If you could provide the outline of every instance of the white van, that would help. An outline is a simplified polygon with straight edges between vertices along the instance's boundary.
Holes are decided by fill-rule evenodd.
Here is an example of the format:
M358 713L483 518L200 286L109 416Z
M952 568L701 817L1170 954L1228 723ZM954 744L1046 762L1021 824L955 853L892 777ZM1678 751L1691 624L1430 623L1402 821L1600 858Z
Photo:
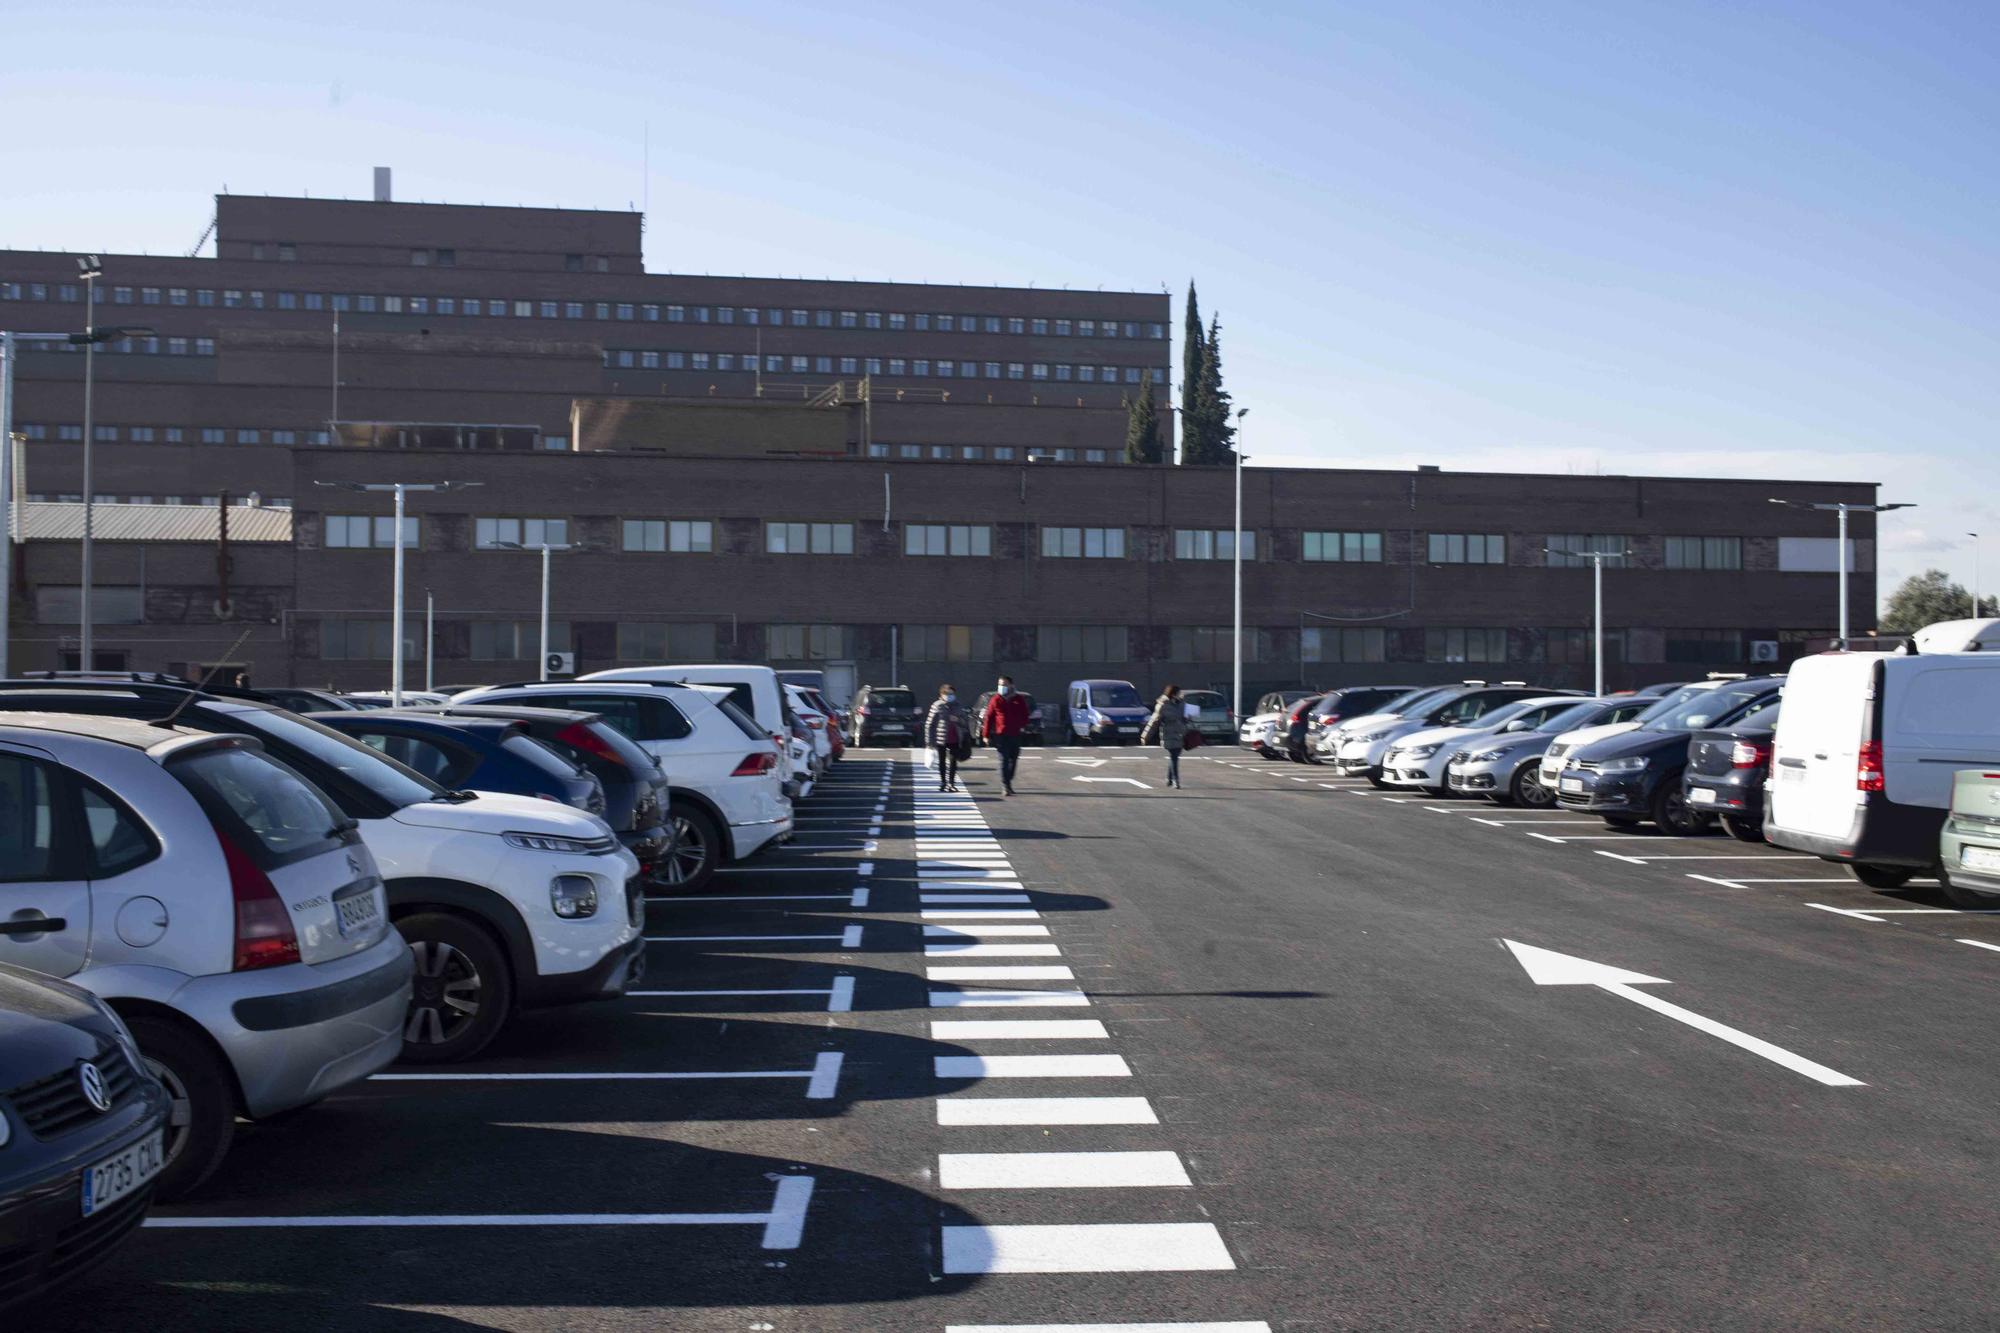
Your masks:
M1894 653L1835 652L1799 659L1788 674L1768 788L1765 836L1773 844L1846 864L1861 883L1880 888L1895 887L1937 866L1941 829L1952 798L1954 775L1959 769L2000 766L2000 620L1943 622L1918 632L1907 647Z

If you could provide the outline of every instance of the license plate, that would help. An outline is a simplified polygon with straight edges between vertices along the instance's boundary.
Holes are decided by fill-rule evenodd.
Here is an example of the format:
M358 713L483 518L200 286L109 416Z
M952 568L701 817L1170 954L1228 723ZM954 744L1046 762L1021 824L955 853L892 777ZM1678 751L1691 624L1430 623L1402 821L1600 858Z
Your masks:
M1689 790L1688 797L1690 803L1698 805L1711 805L1717 803L1717 794L1714 790L1705 788L1693 788Z
M1122 733L1136 733L1140 729L1136 726L1121 726L1116 729Z
M344 937L374 929L380 919L380 907L378 895L372 890L335 901L339 933Z
M2000 872L2000 850L1990 848L1966 846L1961 848L1961 865L1969 869Z
M903 724L882 724L878 729L884 732L901 732L907 729Z
M81 1211L83 1216L89 1216L139 1189L158 1174L164 1164L163 1131L155 1131L146 1138L122 1151L87 1168L82 1175Z
M1560 780L1559 788L1560 792L1580 794L1585 790L1585 784L1581 779L1573 778L1565 778Z

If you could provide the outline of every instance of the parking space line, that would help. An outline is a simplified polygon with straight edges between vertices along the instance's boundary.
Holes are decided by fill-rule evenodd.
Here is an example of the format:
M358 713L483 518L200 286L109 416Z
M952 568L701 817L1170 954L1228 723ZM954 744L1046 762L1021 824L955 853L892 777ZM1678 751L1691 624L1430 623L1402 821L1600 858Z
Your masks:
M1977 915L2000 914L2000 909L1925 908L1899 908L1887 909L1877 908L1872 910L1882 915L1950 914L1955 915Z
M1985 942L1966 938L1960 938L1954 941L1989 951L2000 952L2000 946Z
M938 1183L944 1189L1036 1189L1192 1187L1192 1182L1178 1154L1171 1151L1066 1151L1062 1152L944 1153L938 1157Z
M1093 1224L945 1226L942 1230L942 1271L947 1274L1126 1272L1230 1270L1236 1265L1212 1223Z
M861 946L863 927L856 925L847 927L841 934L754 935L649 935L644 937L647 942L708 943L772 942L838 941L843 948L856 948Z
M1737 881L1689 872L1686 877L1694 880L1732 889L1740 889L1744 886Z
M1645 863L1669 861L1814 861L1820 858L1804 855L1793 856L1764 853L1739 853L1735 854L1673 854L1636 856L1623 856L1619 858ZM1610 856L1615 854L1599 850L1596 854Z
M1003 924L998 925L950 927L927 925L922 928L922 934L928 938L942 937L959 939L1003 936L1044 937L1051 935L1047 925L1035 924Z
M955 920L978 919L1015 920L1040 918L1040 913L1032 909L924 909L919 913L923 920ZM943 901L963 901L955 898L944 898Z
M824 873L857 873L854 868L843 864L831 864L820 866L777 866L769 865L717 867L713 873L718 874Z
M647 898L646 906L696 906L708 903L728 902L783 901L849 901L856 895L866 895L867 889L857 889L850 893L836 894L810 894L802 895L786 894L710 895L658 898ZM850 905L865 905L865 898Z
M985 1007L1085 1007L1091 1002L1081 990L1052 990L931 990L927 999L932 1008Z
M1075 980L1074 975L1070 967L1059 965L996 966L976 965L963 967L947 966L926 966L926 979L933 981L989 980Z
M1060 957L1060 949L1054 943L1016 942L984 943L965 940L925 943L924 950L926 957Z
M944 1333L1272 1333L1271 1325L1264 1321L1202 1321L1161 1323L993 1325L948 1325Z
M851 1012L854 983L853 976L836 976L828 988L719 989L661 990L627 990L625 998L736 997L763 997L793 995L822 995L828 997L827 1012Z
M369 1082L576 1082L599 1081L715 1081L781 1079L804 1079L808 1081L807 1098L831 1099L844 1056L838 1052L823 1052L817 1056L811 1070L746 1071L514 1072L459 1071L420 1073L383 1073L370 1076Z
M1100 1020L1058 1020L934 1020L929 1024L931 1039L936 1040L1010 1040L1075 1039L1108 1040L1110 1035Z
M920 904L971 903L1010 904L1028 904L1030 900L1026 893L940 893L921 893L919 897Z
M940 1079L1061 1078L1128 1078L1133 1074L1123 1057L1114 1054L1078 1054L1074 1055L964 1056L934 1056L934 1073Z
M1805 903L1805 906L1873 923L1886 923L1882 917L1851 909L1845 909L1815 902Z

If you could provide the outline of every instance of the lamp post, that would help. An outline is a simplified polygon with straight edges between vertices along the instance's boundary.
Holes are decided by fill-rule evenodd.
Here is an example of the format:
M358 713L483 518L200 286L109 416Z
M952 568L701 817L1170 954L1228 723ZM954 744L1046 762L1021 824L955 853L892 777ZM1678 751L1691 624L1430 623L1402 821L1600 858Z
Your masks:
M1976 620L1981 617L1981 601L1979 592L1980 576L1980 533L1970 531L1967 535L1972 539L1972 573L1971 586L1972 618Z
M1594 695L1601 698L1605 692L1605 668L1603 625L1603 576L1604 562L1609 559L1623 559L1630 555L1629 549L1614 551L1574 551L1562 548L1543 547L1544 553L1578 559L1590 559L1593 570L1593 625Z
M98 256L90 255L77 260L86 289L86 306L82 473L83 527L81 550L79 610L80 620L80 668L86 672L94 669L94 634L92 605L94 536L93 418L95 337L94 316L95 281L103 272Z
M1233 555L1233 631L1232 654L1233 669L1231 705L1233 719L1242 718L1243 666L1242 641L1243 618L1242 563L1242 465L1245 457L1241 450L1243 419L1250 409L1246 407L1236 411L1237 436L1234 454L1235 493L1232 547Z
M404 523L406 494L413 492L441 492L478 486L479 482L447 481L431 483L371 483L317 480L316 486L366 493L392 493L394 497L392 586L392 646L391 705L400 708L402 704L404 673L403 631L404 619Z
M539 680L546 681L549 677L551 589L551 553L585 549L582 545L567 543L523 543L508 541L495 541L490 544L499 549L532 552L539 551L541 556L541 571Z
M1849 556L1848 551L1848 516L1850 512L1881 513L1915 506L1911 503L1874 504L1831 502L1813 502L1771 498L1769 503L1800 509L1837 512L1838 518L1837 554L1839 575L1838 584L1838 647L1844 649L1848 646L1850 621L1848 591Z

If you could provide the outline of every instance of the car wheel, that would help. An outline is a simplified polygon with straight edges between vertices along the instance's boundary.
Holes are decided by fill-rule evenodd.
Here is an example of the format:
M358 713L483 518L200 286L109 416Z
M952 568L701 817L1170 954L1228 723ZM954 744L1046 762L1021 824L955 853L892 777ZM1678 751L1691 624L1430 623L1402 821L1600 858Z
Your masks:
M1555 793L1540 780L1538 763L1531 763L1526 765L1517 773L1508 790L1509 799L1514 803L1529 809L1542 810L1552 807L1556 801Z
M1761 843L1765 841L1761 823L1729 816L1721 816L1720 822L1724 830L1734 839L1748 843Z
M1391 790L1391 785L1382 777L1380 768L1371 768L1365 771L1366 778L1373 787L1383 790Z
M1938 875L1943 896L1954 906L1966 910L1992 910L2000 906L2000 897L1959 885L1953 882L1948 868L1940 867Z
M470 1058L491 1042L505 1024L512 1005L513 979L504 951L487 931L466 919L443 913L417 913L395 922L409 945L415 961L414 992L405 1026L402 1059L416 1063L450 1063Z
M1887 866L1863 863L1848 863L1848 869L1855 879L1865 886L1874 889L1894 889L1904 886L1917 873L1914 868Z
M1651 807L1652 821L1664 832L1679 836L1697 836L1707 831L1708 819L1687 803L1681 772L1676 771L1665 776L1655 794Z
M1420 790L1430 797L1438 799L1450 798L1455 794L1449 784L1420 786Z
M226 1154L235 1130L236 1098L232 1076L221 1055L202 1037L176 1021L149 1015L136 1015L126 1020L146 1065L165 1087L171 1102L164 1138L165 1163L155 1187L156 1198L165 1201L185 1197L214 1173Z
M722 847L720 832L714 820L704 811L692 805L673 803L670 816L676 837L675 850L664 862L657 882L669 890L680 893L693 893L704 889L717 869Z

